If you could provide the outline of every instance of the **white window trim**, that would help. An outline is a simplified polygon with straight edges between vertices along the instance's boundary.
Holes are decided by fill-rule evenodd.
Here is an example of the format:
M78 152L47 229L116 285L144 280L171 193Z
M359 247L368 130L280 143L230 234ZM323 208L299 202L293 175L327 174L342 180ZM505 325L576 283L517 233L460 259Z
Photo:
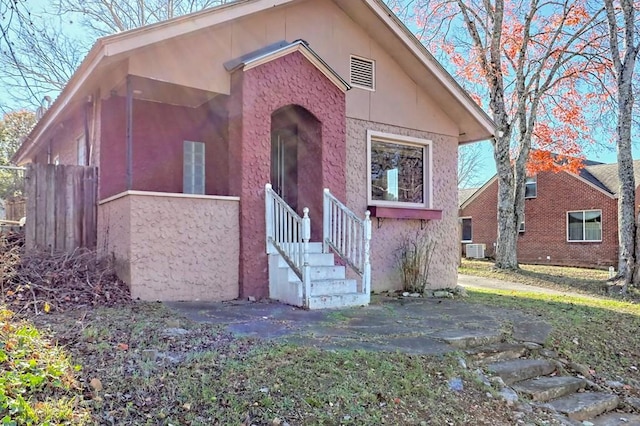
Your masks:
M602 242L603 228L603 218L601 209L586 209L584 210L576 210L566 211L566 237L568 243L583 243L587 242L588 243L592 242L596 243L598 242ZM600 234L601 238L597 240L589 240L585 239L579 240L569 240L569 214L578 212L584 213L589 212L599 212L601 221L600 222ZM587 235L584 229L584 218L583 221L583 235Z
M463 229L462 224L464 219L468 219L471 220L471 233L472 239L468 240L461 239L461 243L472 243L473 241L473 222L472 217L468 216L470 217L460 217L461 234L463 234Z
M431 140L393 134L371 130L367 130L367 199L368 205L404 208L413 208L432 209L433 201L432 192L433 194L432 179L432 142ZM427 159L426 163L427 167L423 167L423 183L425 186L423 189L423 195L426 200L424 203L412 203L396 201L372 200L371 193L372 189L371 184L371 144L372 140L421 147L426 154Z
M350 55L349 62L349 83L352 87L373 92L377 91L376 90L376 61L372 59L356 55ZM353 83L352 74L351 76L352 65L351 67L352 57L363 61L372 62L372 87L369 87Z
M522 219L518 227L518 232L519 234L527 232L526 231L526 224L525 220L526 216L524 213Z

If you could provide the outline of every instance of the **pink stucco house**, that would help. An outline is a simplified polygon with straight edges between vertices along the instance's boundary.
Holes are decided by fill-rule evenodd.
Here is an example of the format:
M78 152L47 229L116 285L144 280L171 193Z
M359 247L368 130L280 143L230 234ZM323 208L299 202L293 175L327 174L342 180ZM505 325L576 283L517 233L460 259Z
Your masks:
M421 233L438 242L428 283L433 289L455 286L458 244L456 168L458 144L491 138L495 125L380 0L241 0L153 25L99 39L50 109L46 112L15 157L20 164L31 162L95 165L99 169L98 251L116 257L120 276L131 286L132 296L148 300L228 300L240 297L269 297L309 308L367 304L370 292L400 288L394 255L405 236Z

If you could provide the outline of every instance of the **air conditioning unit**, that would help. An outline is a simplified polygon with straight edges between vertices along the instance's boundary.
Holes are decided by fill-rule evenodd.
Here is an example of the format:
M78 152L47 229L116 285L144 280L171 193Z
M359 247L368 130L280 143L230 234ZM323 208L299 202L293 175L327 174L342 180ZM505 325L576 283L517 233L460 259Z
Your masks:
M472 258L481 259L485 258L485 251L486 245L484 244L466 244L465 249L466 254L466 258Z

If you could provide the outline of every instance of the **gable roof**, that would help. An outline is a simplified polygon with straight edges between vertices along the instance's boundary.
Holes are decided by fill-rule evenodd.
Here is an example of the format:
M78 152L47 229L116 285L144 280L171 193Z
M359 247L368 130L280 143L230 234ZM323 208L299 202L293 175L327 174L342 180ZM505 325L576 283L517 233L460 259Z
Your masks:
M229 73L241 68L245 71L294 52L299 52L327 77L331 82L344 92L351 89L351 85L347 82L320 57L314 50L310 48L308 43L303 40L299 40L289 43L283 40L246 54L238 58L229 61L223 64L225 68Z
M417 84L427 90L438 104L450 104L446 112L460 125L459 142L465 143L488 139L495 135L495 123L472 99L469 95L437 61L411 32L381 0L331 0L359 25L392 56ZM136 49L181 36L280 6L294 3L302 0L235 0L228 3L161 22L100 38L95 43L58 97L42 117L14 156L16 162L21 162L28 152L71 102L81 96L80 90L94 72L108 64L107 59L130 54Z
M461 207L468 199L472 197L474 193L478 191L481 188L478 187L474 188L460 188L458 191L458 206Z
M613 198L618 198L619 192L618 163L600 163L595 161L585 160L585 166L577 174L564 172L571 175L606 194ZM497 179L497 173L481 187L468 189L459 189L459 209L463 209L488 187L492 183ZM640 184L640 160L634 160L634 174L636 189Z
M586 173L584 178L595 184L604 188L613 195L617 197L618 195L620 181L618 175L618 163L613 163L609 164L600 164L587 166L583 169ZM640 160L633 161L634 171L634 175L636 187L640 184Z

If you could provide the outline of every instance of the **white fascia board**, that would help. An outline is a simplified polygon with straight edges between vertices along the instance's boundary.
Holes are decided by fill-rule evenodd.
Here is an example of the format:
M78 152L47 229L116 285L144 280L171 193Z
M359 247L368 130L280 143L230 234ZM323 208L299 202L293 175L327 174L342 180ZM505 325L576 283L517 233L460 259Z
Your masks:
M434 75L443 86L447 88L452 95L476 120L490 135L495 135L496 131L496 124L471 98L466 92L415 37L406 28L393 13L389 14L388 9L381 0L363 0L378 16L404 43L412 52Z

